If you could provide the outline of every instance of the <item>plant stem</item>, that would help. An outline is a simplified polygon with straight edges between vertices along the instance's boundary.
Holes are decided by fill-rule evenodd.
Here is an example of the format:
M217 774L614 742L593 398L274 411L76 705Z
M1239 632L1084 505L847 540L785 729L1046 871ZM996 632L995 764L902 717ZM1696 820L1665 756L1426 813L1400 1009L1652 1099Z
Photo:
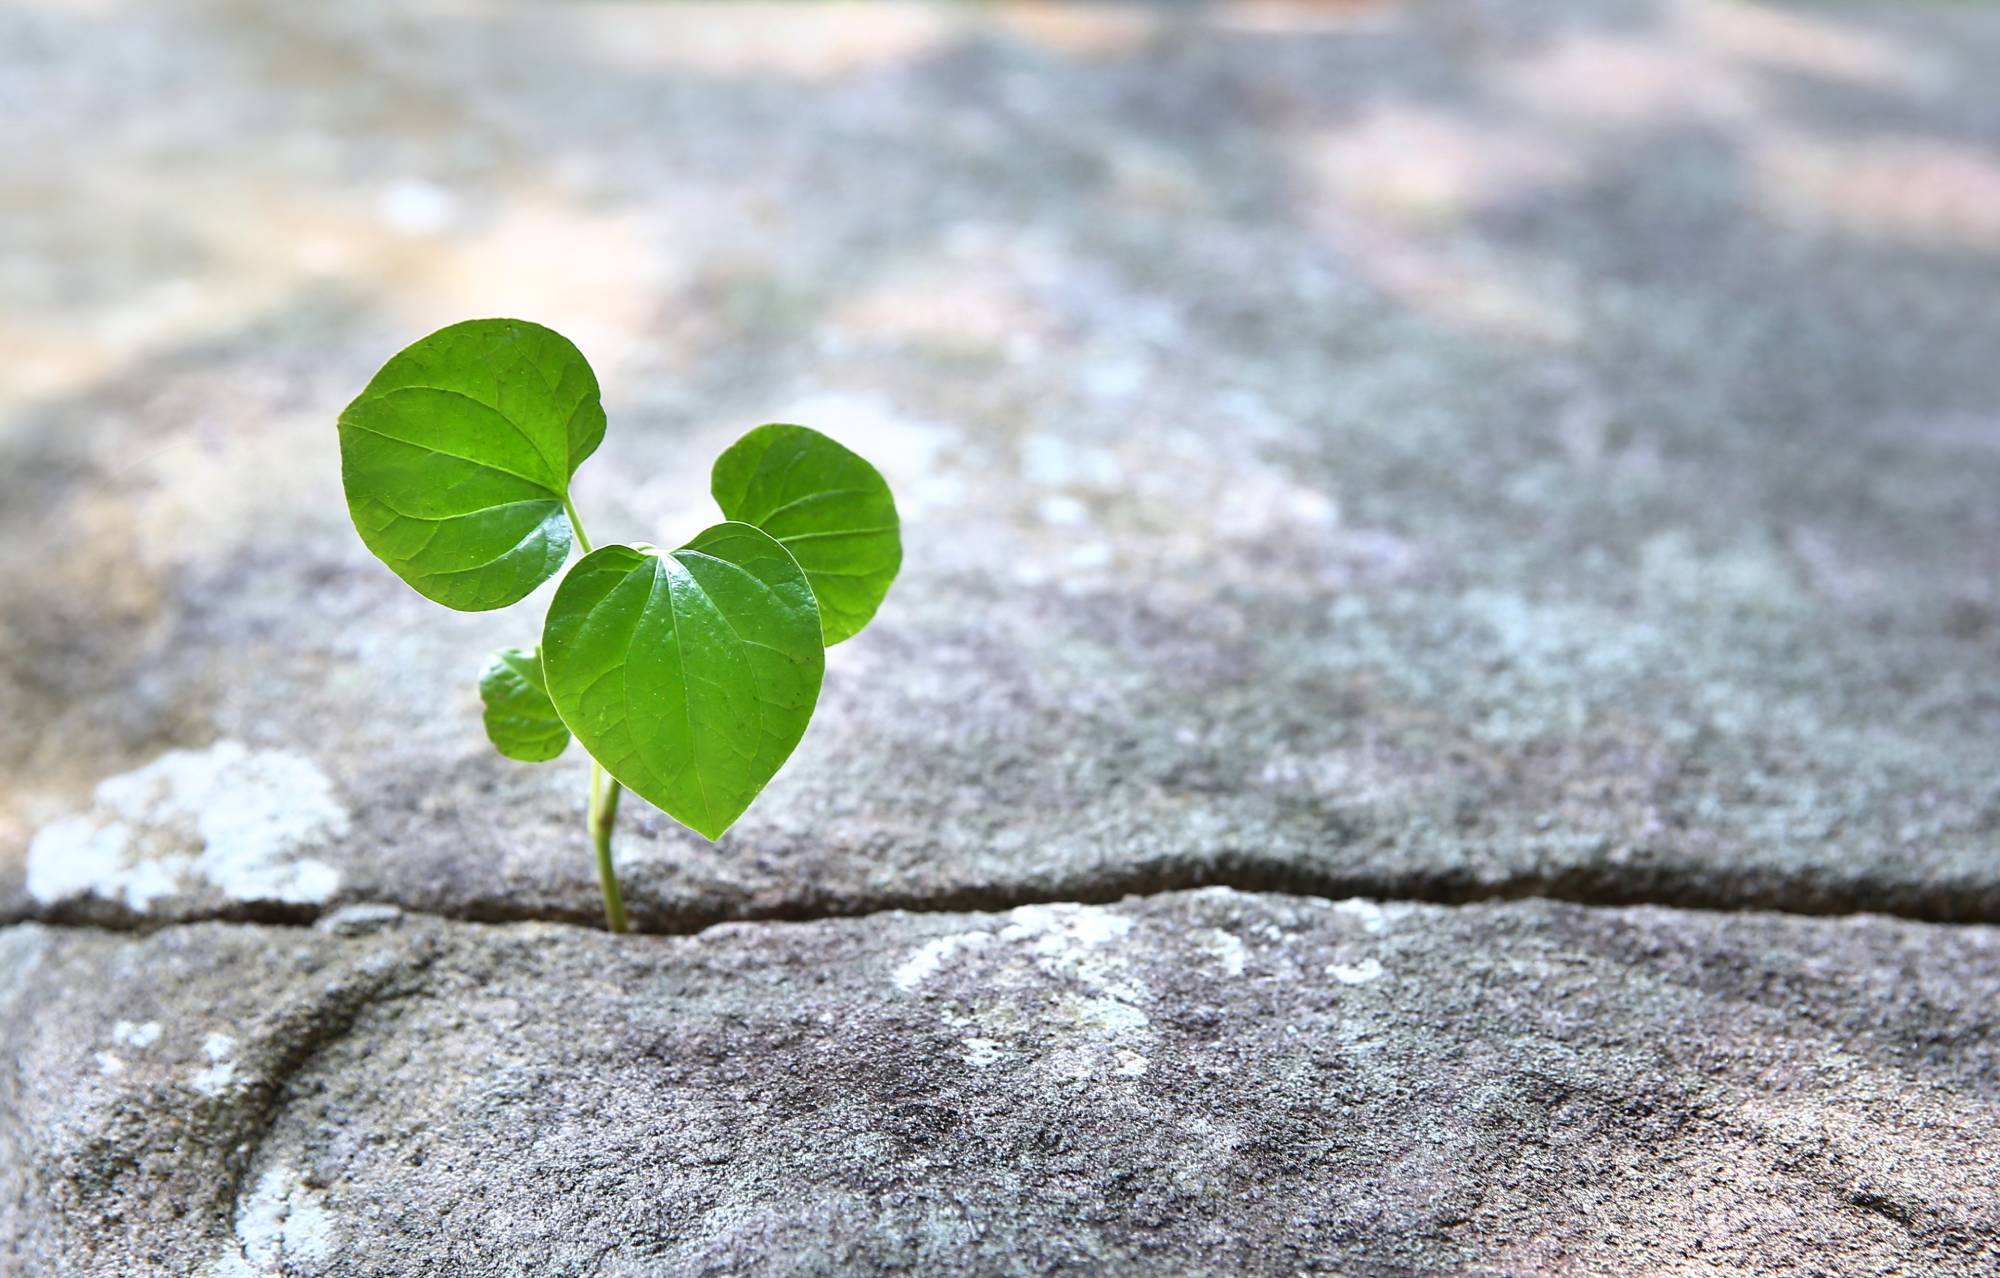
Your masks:
M608 931L625 934L629 929L621 893L611 855L611 841L621 790L620 782L608 775L594 758L592 764L588 822L593 841Z
M585 554L591 553L593 547L586 534L572 500L565 493L564 500L565 511L577 543Z
M609 776L598 761L592 757L587 822L592 839L608 930L614 933L628 933L629 927L611 852L611 842L621 790L620 782ZM586 555L593 549L573 503L565 493L564 501L565 511L577 543Z

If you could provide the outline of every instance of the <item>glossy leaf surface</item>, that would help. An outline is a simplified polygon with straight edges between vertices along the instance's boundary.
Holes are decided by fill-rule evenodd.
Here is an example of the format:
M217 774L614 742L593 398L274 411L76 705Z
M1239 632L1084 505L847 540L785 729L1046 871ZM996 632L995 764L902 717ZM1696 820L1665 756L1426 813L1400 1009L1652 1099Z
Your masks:
M553 705L545 687L539 652L508 648L495 651L480 675L478 688L484 705L484 724L490 740L502 755L519 761L540 762L560 756L572 736Z
M831 646L861 631L879 608L901 564L899 518L887 483L870 463L823 434L798 425L771 424L751 431L717 459L712 472L712 492L727 519L756 525L781 543L805 571L819 604L826 645Z
M438 603L474 612L513 604L560 570L573 537L565 509L570 477L602 440L605 424L596 377L570 341L531 322L494 319L464 322L433 333L394 356L339 418L342 476L351 515L365 545L411 586Z
M783 546L751 525L732 522L711 527L675 552L611 544L576 563L559 586L543 633L543 665L552 701L584 747L621 783L676 819L714 840L738 818L788 757L807 728L825 670L820 615L807 576Z

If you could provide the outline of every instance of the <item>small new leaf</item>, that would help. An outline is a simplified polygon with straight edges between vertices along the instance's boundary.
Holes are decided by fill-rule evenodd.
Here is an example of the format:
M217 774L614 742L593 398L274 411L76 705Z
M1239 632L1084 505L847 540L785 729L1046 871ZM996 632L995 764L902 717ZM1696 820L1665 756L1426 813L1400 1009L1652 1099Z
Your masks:
M483 722L490 740L502 755L519 761L538 762L557 758L566 747L572 736L551 702L544 681L539 650L524 651L516 647L494 651L480 675L478 686L484 706Z
M770 424L751 431L719 457L712 470L712 492L727 519L755 525L780 542L805 571L818 602L828 647L859 633L879 608L901 564L898 514L887 483L869 462L819 432L798 425Z
M542 641L543 665L552 702L585 748L623 785L712 841L737 819L785 761L803 734L816 702L824 671L821 616L807 576L784 547L754 526L730 521L712 527L670 554L651 547L603 546L579 561L562 580L550 609Z
M566 512L570 477L600 443L606 425L597 380L578 349L554 331L523 321L494 319L463 322L429 335L392 358L339 418L343 482L352 518L366 546L417 591L456 610L482 611L515 603L562 568L573 538Z

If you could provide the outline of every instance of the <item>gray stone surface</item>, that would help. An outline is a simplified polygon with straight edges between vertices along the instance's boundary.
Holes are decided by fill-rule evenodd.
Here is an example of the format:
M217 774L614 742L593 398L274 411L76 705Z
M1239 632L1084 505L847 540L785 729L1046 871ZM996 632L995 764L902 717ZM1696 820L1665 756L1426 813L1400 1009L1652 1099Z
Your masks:
M489 926L344 914L315 930L201 923L137 938L27 925L0 932L0 1252L15 1273L237 1275L1126 1274L1993 1274L2000 1252L2000 930L1520 902L1459 907L1326 901L1210 890L1097 906L719 927L695 938L616 939L559 924Z
M817 423L878 459L902 495L908 565L876 628L836 652L819 718L787 771L719 848L635 809L621 846L637 918L651 928L906 904L982 906L1211 882L1450 899L1519 894L2000 920L2000 425L1998 14L1978 6L1770 7L1632 2L1165 10L880 10L864 21L747 9L340 6L333 13L125 4L14 7L0 18L16 165L5 176L8 364L0 421L0 910L51 919L290 917L368 899L471 918L593 917L579 758L536 769L495 758L481 738L471 680L485 651L535 635L543 596L501 615L455 616L422 601L364 554L338 497L332 417L387 352L434 325L472 314L523 313L574 334L604 376L612 431L579 485L595 536L673 541L707 522L707 460L747 425L777 417ZM235 804L220 852L190 813ZM27 870L33 840L53 825L39 887Z

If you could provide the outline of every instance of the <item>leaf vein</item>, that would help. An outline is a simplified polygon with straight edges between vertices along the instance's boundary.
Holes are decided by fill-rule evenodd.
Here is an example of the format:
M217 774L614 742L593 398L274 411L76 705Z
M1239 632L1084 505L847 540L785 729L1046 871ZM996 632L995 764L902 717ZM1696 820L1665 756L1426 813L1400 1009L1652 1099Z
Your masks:
M542 479L529 476L494 463L426 443L417 443L343 417L340 424L343 428L354 430L438 456L449 457L481 468L535 485L560 500L561 494ZM433 387L412 387L399 389L442 389ZM469 395L460 397L470 399ZM541 457L537 449L536 456Z

